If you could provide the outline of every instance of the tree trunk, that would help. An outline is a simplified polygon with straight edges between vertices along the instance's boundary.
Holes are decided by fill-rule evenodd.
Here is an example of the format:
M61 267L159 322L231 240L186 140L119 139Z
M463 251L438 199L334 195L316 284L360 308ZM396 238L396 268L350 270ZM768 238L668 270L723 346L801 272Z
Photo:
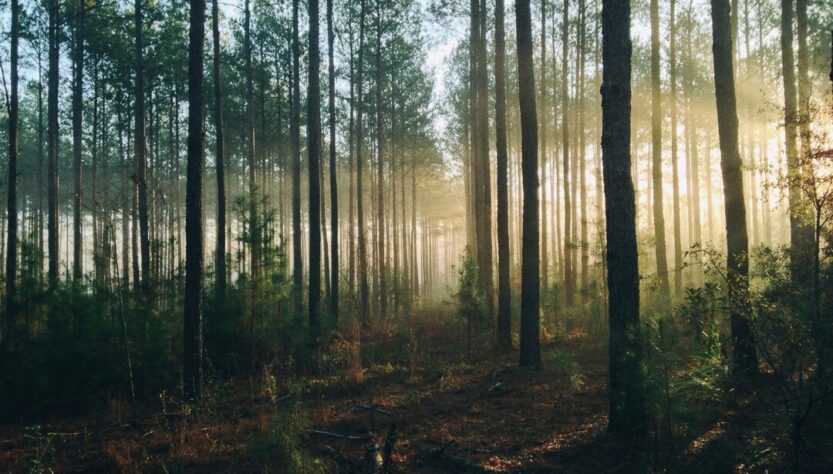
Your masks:
M59 77L59 37L60 33L58 0L48 0L49 42L48 113L48 251L49 256L48 265L49 288L54 289L58 283L59 273L59 209L58 204L59 140L58 99Z
M148 190L146 176L147 167L146 160L144 74L143 39L143 15L142 0L135 0L135 16L134 20L135 38L135 65L136 71L135 94L135 137L134 150L136 158L138 195L139 227L139 235L141 255L141 289L147 296L150 292L150 253L149 230L148 201Z
M189 98L186 206L186 276L184 300L184 363L183 380L185 396L192 400L199 400L201 396L202 372L202 291L203 243L202 174L204 163L204 147L203 92L205 0L190 0L189 56L188 93Z
M387 314L387 304L388 300L387 289L387 273L385 226L384 173L384 125L382 119L382 92L383 86L382 55L382 14L381 7L377 4L376 19L375 83L375 113L376 135L377 182L376 192L377 196L376 205L377 258L379 291L380 317L385 318Z
M508 162L507 145L505 63L505 45L504 0L496 0L495 5L495 111L496 133L497 175L497 229L498 251L498 303L497 326L497 344L504 349L510 349L512 344L511 331L511 295L508 205Z
M217 186L217 211L216 228L217 234L215 252L215 295L223 301L226 290L226 206L225 179L224 130L222 104L222 98L220 66L221 56L219 28L219 11L218 0L212 0L212 27L213 59L212 70L214 86L214 120L216 141L215 146L215 159Z
M631 170L630 142L631 134L631 65L630 6L628 1L602 0L602 52L603 76L601 89L602 101L602 152L605 199L609 305L609 413L608 432L625 437L638 447L647 433L645 399L641 366L641 341L639 337L639 281L637 256L635 203Z
M572 208L570 184L570 155L569 100L568 68L569 60L569 0L564 0L563 5L562 30L562 61L561 92L562 114L562 159L563 171L562 175L563 185L564 219L563 255L565 303L569 307L573 306L575 291L575 277L572 262L573 245L571 228Z
M319 309L321 294L321 190L319 174L321 147L320 94L320 83L319 68L320 64L319 39L319 5L318 0L308 0L309 30L309 38L308 61L309 59L307 98L307 141L309 176L309 301L309 341L312 348L317 345L320 330Z
M363 327L367 327L370 322L369 293L368 276L366 230L364 215L363 161L362 157L364 132L363 121L363 87L365 18L366 14L365 7L365 0L361 0L360 11L358 66L356 86L357 103L356 134L356 187L357 209L358 265L359 287L359 317Z
M303 316L303 276L301 222L301 209L300 170L301 165L300 148L300 55L299 32L299 0L293 0L292 7L292 39L291 43L292 55L292 97L290 127L290 139L292 158L292 210L293 274L293 301L294 319L299 325Z
M801 172L797 146L797 127L799 120L798 109L796 101L796 83L793 46L793 0L781 0L781 47L783 88L784 92L785 147L787 162L787 170L789 185L789 214L791 247L790 252L791 262L790 266L793 280L801 288L809 288L812 280L811 268L812 270L812 228L808 221L807 206L796 183Z
M740 154L738 148L738 123L736 105L729 5L727 0L711 0L715 81L715 88L724 193L727 247L727 273L733 346L733 371L737 380L757 373L757 355L748 318L748 240Z
M547 188L547 133L549 129L548 120L548 101L546 68L547 64L546 39L547 21L547 0L541 0L540 73L540 96L539 109L537 113L541 131L539 135L540 147L540 156L541 182L545 184L540 189L541 198L540 209L541 217L540 230L541 236L539 240L545 244L540 246L541 256L541 277L542 287L546 292L549 288L549 258L547 245L548 237Z
M328 53L328 101L329 123L329 174L331 206L331 247L330 256L331 260L330 267L331 274L329 311L334 321L338 322L339 310L339 294L338 290L339 282L339 233L338 210L337 174L336 151L336 121L335 98L334 34L333 29L333 0L327 0L326 4Z
M659 281L660 298L664 300L669 297L669 287L664 218L662 167L662 121L660 71L659 9L657 0L651 0L650 5L651 29L651 75L652 109L651 117L652 159L653 208L655 239L657 277Z
M252 279L256 278L259 274L261 235L261 223L257 211L256 170L255 117L255 108L253 92L252 48L251 35L251 23L250 0L245 0L244 5L244 41L246 93L246 106L247 120L246 129L247 161L249 184L249 227L250 249L250 267Z
M521 283L521 311L519 364L523 367L541 366L539 330L540 295L539 252L538 151L538 129L535 99L535 86L533 66L533 46L530 7L530 0L515 0L516 18L516 37L518 52L518 80L522 149L523 197L523 236Z
M18 68L20 25L19 0L11 0L10 63L10 93L8 106L9 146L9 152L7 173L8 177L7 208L8 219L7 224L7 246L5 267L6 277L5 314L6 318L5 323L4 342L7 347L12 348L10 344L13 340L14 327L16 314L17 278L17 256L18 222L17 196L18 174L17 168L18 148L19 107L18 92Z
M682 295L682 270L683 266L682 257L680 206L680 192L678 162L678 138L677 134L678 114L677 91L676 38L676 0L670 0L670 29L669 65L671 128L671 144L673 205L674 219L673 223L674 243L674 298L679 299Z
M74 281L79 281L82 276L83 241L82 232L81 185L82 151L83 77L84 55L85 15L85 4L83 0L78 0L77 5L74 34L75 41L73 59L72 112L73 166L73 259L72 272Z

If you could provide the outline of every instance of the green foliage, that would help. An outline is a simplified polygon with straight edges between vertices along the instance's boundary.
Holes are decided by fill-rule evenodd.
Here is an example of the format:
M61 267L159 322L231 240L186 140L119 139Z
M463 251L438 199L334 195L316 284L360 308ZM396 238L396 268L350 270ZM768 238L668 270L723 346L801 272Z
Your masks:
M457 317L466 323L467 353L471 355L473 339L481 337L488 328L489 323L487 315L486 300L478 284L477 277L477 267L470 251L466 247L459 271L458 289L454 296L457 303Z
M30 474L43 474L53 472L51 468L54 464L55 443L56 439L48 433L45 433L41 426L37 425L28 426L24 429L23 438L30 447L33 455L28 461L26 465L27 472Z
M255 437L249 442L249 452L254 459L266 467L288 474L314 474L327 472L325 463L305 452L301 446L308 424L306 420L296 412L277 414L270 430Z

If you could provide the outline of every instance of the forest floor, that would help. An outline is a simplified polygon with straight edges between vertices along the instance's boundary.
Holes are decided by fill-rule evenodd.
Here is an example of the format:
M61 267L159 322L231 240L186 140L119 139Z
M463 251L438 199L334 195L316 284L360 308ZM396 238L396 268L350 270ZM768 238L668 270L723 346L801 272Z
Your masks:
M575 472L582 473L629 472L615 441L606 436L606 346L603 338L576 329L544 341L542 370L517 369L516 355L480 353L468 358L465 353L465 335L435 315L412 322L406 335L392 327L378 327L369 338L374 343L363 348L363 369L346 364L343 371L279 382L280 376L266 371L261 377L216 384L198 406L180 405L170 399L145 404L135 417L123 402L115 402L99 413L41 423L37 429L14 426L0 427L0 472L237 472L287 472L280 465L292 456L311 472L365 472L372 459L387 458L391 472ZM646 457L657 472L757 472L780 463L783 453L776 443L767 443L769 426L759 426L753 402L743 411L717 404L704 406L699 430L673 439L653 439ZM349 343L336 340L336 354L350 354Z

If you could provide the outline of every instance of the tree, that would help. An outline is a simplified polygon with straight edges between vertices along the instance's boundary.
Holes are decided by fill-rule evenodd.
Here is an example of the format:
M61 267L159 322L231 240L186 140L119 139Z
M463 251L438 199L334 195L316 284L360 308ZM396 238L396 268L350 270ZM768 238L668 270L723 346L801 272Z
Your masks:
M376 202L376 242L377 248L375 257L378 276L378 284L380 317L385 319L387 311L387 278L385 225L384 158L385 143L384 138L384 125L382 119L382 91L383 87L382 52L383 48L382 39L382 14L381 1L377 0L376 5L375 30L376 34L375 55L375 111L376 145L377 176L376 189L377 193Z
M677 75L677 60L676 37L677 33L676 16L676 0L670 0L670 27L669 64L671 131L671 142L673 209L674 213L673 221L674 243L674 297L679 298L682 294L682 255L679 176L678 161L678 126Z
M521 288L520 361L521 367L535 367L541 364L539 329L540 298L539 251L538 149L538 128L535 98L535 87L533 65L533 45L531 25L530 0L515 0L516 18L516 37L518 53L518 85L521 125L521 138L523 193L523 218Z
M331 210L331 239L330 244L331 274L329 310L334 321L338 321L339 311L339 238L338 205L336 149L336 119L335 96L334 34L333 29L333 0L327 0L326 5L328 53L328 106L329 138L329 154Z
M475 251L478 273L478 282L485 299L485 307L489 317L493 314L492 264L491 185L489 157L487 72L485 35L487 14L484 3L479 0L471 0L470 5L471 13L469 42L470 40L470 90L469 94L471 121L471 168L473 187L473 212L475 232Z
M226 289L226 214L224 129L222 107L222 90L220 70L221 51L220 46L219 21L219 13L218 0L212 0L212 25L213 59L212 70L214 86L214 120L216 141L215 146L215 159L217 186L217 223L216 228L217 234L215 252L215 290L218 297L224 298Z
M736 104L729 0L711 0L715 95L716 99L722 176L724 185L724 193L727 247L727 278L733 348L732 364L734 376L739 380L757 373L757 356L748 316L748 242L741 162L738 146L738 122Z
M602 53L603 75L601 88L602 104L602 154L605 201L609 306L609 373L608 377L609 411L608 432L625 437L639 446L647 433L645 398L641 365L641 344L639 336L639 281L636 238L636 218L630 154L631 72L630 1L602 0Z
M510 256L508 210L508 167L506 109L505 54L504 0L495 0L495 64L494 68L495 82L495 124L496 128L497 180L497 229L498 251L498 303L497 326L497 341L499 346L506 349L510 348L512 343L511 334L511 311Z
M370 322L368 274L367 269L367 249L364 213L363 164L362 156L364 131L363 122L363 89L365 19L366 15L365 0L360 0L359 41L356 89L357 100L356 135L356 179L358 247L359 297L359 317L363 326L367 326Z
M319 63L320 59L319 44L319 0L308 0L309 30L307 108L307 142L309 173L309 287L309 340L311 347L317 345L320 330L319 307L321 296L321 184L319 175L320 171L321 137L320 108L320 78Z
M146 296L150 291L150 266L151 262L150 249L149 226L146 145L144 57L143 8L141 0L135 0L134 6L135 56L135 69L136 73L134 103L135 136L134 145L134 151L136 158L136 171L138 190L139 234L141 258L141 287Z
M5 314L6 318L5 341L9 341L13 332L16 313L17 279L17 246L18 223L17 198L18 173L17 169L18 157L19 100L18 95L18 69L20 25L19 0L12 0L10 12L11 17L10 46L10 92L7 105L9 133L8 131L9 151L7 175L8 179L7 206L8 213L6 264L5 269L6 277Z
M571 229L572 213L572 203L570 189L570 132L568 116L569 104L568 66L569 62L569 5L568 0L564 0L563 5L562 30L562 66L561 75L562 129L562 145L563 176L564 226L563 254L564 272L565 302L567 306L572 306L575 294L575 275L572 263L573 246Z
M199 400L201 396L202 376L202 304L203 240L202 175L204 163L203 76L204 67L205 11L206 7L205 0L190 0L188 91L189 100L187 178L186 195L186 276L184 302L184 331L183 356L184 362L183 379L185 396L192 400Z
M662 164L662 121L660 71L659 9L657 0L650 0L651 31L651 82L652 108L651 117L653 205L654 226L656 243L655 248L657 274L659 281L660 298L668 299L669 294L669 287L665 233L665 227L663 203Z
M300 164L300 55L299 32L299 0L292 0L292 38L291 42L292 58L292 80L290 130L290 139L292 166L292 234L293 256L293 300L294 316L297 322L301 322L303 307L303 276L301 226Z
M256 163L255 150L256 146L255 133L255 107L253 93L252 44L251 35L251 19L250 0L244 0L244 44L245 66L246 96L246 130L247 160L249 183L249 216L250 250L250 269L253 280L259 275L260 251L260 225L258 221L256 187Z
M76 24L74 29L75 41L73 56L72 113L73 161L73 262L72 269L73 279L77 281L82 278L82 250L83 246L81 196L82 176L82 150L83 82L86 4L85 0L77 0L77 11L74 12Z
M48 234L48 276L50 288L54 288L58 284L59 262L59 240L58 171L59 141L58 100L59 74L59 15L58 0L48 0L49 59L47 111L48 131L48 172L48 216L47 220Z
M803 172L798 165L799 161L797 145L797 127L799 119L796 95L796 82L793 45L794 36L793 31L793 0L781 0L781 50L784 105L785 152L787 160L787 175L794 176ZM791 246L790 253L792 278L799 287L807 288L811 286L812 275L809 271L812 267L812 228L809 223L806 204L802 198L801 191L794 186L788 188L790 233Z

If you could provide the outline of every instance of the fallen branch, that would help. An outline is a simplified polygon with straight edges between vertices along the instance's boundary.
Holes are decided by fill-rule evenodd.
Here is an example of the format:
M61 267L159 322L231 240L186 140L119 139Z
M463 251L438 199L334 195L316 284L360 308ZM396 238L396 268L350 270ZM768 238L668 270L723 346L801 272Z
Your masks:
M370 438L368 436L356 435L347 435L325 431L309 429L307 433L316 435L332 437L351 440L366 440Z
M345 465L349 467L352 472L361 472L363 469L363 465L359 462L341 452L335 449L328 445L324 446L324 454L328 456L334 460L338 465Z
M359 403L348 389L340 382L339 383L340 387L351 400L353 402L353 406L350 408L349 412L353 412L357 409L361 409L369 411L373 411L390 416L392 414L385 410L379 408L374 404L367 405Z

